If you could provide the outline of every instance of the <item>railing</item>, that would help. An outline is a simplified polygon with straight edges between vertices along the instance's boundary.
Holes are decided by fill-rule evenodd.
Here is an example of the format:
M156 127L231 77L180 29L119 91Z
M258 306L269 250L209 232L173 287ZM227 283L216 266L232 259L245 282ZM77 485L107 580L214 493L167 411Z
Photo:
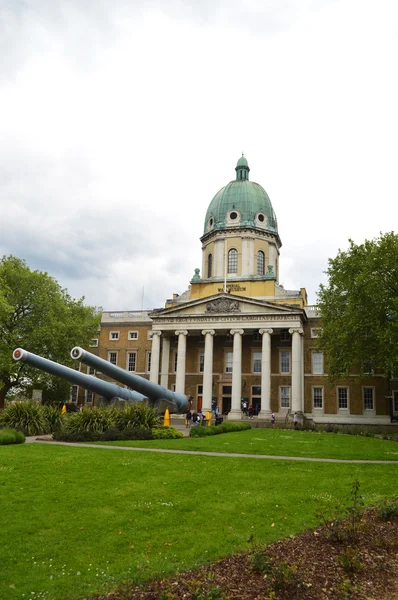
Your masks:
M113 311L115 312L106 311L102 313L102 322L113 322L122 320L125 321L151 321L149 314L150 308L145 310L129 311Z
M304 307L308 318L318 318L320 317L320 313L319 309L317 305L309 305Z

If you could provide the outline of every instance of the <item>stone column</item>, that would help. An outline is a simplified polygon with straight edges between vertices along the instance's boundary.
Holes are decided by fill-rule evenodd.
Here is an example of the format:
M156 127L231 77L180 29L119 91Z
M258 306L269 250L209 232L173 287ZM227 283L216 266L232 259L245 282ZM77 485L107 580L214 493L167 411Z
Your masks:
M242 372L242 337L245 331L241 329L230 330L230 333L233 337L233 357L232 380L232 387L231 410L228 416L229 420L238 420L242 418L241 405Z
M205 336L204 359L203 386L203 394L202 409L203 413L211 411L212 405L212 387L213 365L213 337L215 334L215 330L203 330L201 334Z
M187 329L182 331L175 331L175 335L179 336L178 337L177 358L176 387L176 392L184 394L185 392L185 381L186 359L186 337L188 333Z
M301 335L304 333L302 328L293 328L288 330L291 335L292 333L292 362L291 371L292 373L291 378L292 412L303 413L303 396L302 392L303 388L302 351Z
M150 375L149 380L153 383L158 384L159 378L159 371L160 349L160 341L161 331L154 331L152 338L151 363Z
M163 337L162 347L162 351L161 372L160 381L162 386L167 389L168 387L169 364L170 356L170 337Z
M271 336L273 332L273 329L260 329L259 332L262 336L262 347L261 370L261 410L260 415L267 418L271 413Z

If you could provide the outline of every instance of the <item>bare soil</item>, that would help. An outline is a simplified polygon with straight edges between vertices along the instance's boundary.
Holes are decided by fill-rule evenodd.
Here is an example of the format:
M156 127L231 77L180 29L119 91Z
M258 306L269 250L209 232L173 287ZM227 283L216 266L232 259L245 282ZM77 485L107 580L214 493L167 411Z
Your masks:
M361 522L357 538L353 541L334 542L328 537L329 529L324 527L282 540L265 548L256 548L250 553L234 555L202 568L179 574L171 578L152 581L139 587L125 587L118 592L92 597L91 600L243 600L333 600L347 598L366 600L398 600L398 518L382 522L375 511L366 511Z

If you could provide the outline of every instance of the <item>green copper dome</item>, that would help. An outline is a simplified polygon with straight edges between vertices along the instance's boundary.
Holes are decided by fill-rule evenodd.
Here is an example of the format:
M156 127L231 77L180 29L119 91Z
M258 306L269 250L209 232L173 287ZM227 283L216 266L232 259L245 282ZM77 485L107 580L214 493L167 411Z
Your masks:
M251 227L267 231L278 235L277 222L270 199L262 186L249 180L249 168L247 160L242 154L238 161L236 168L236 179L230 182L215 195L208 208L205 219L204 228L204 235L208 234L213 231L222 230L229 228L244 228Z

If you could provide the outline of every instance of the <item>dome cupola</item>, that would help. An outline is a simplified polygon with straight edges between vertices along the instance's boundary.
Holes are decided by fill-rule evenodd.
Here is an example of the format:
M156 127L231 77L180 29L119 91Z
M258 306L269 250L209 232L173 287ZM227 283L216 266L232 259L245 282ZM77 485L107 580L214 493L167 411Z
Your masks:
M236 178L219 190L212 200L208 208L205 219L203 240L209 233L232 228L252 228L262 230L278 236L277 221L270 199L263 187L257 183L249 181L249 175L250 169L247 160L243 153L236 164Z

